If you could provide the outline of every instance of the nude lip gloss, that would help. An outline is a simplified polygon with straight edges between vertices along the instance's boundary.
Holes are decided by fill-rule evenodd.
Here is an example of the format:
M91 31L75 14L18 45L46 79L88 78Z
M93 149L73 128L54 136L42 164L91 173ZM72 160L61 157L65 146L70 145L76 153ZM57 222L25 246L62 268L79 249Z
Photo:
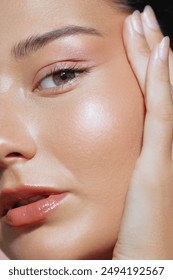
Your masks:
M10 226L15 227L20 227L35 224L44 221L60 204L63 199L64 199L68 192L64 190L57 189L57 188L38 186L21 185L13 188L8 189L4 189L0 194L0 215L3 221Z
M35 224L40 222L46 219L51 213L53 211L59 206L60 202L65 196L68 193L61 193L59 194L55 194L51 195L46 198L41 199L35 202L12 209L10 209L7 213L4 218L4 221L9 225L14 227L18 227Z

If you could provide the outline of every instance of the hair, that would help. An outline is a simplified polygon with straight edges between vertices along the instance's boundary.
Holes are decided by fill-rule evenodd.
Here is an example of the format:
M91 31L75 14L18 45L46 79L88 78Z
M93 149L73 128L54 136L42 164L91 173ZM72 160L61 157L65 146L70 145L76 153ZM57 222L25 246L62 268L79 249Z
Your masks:
M170 0L112 0L116 5L118 4L120 8L127 10L132 13L135 10L139 10L141 13L146 5L150 5L153 9L154 10L161 29L164 36L169 36L171 41L171 47L173 50L173 2Z

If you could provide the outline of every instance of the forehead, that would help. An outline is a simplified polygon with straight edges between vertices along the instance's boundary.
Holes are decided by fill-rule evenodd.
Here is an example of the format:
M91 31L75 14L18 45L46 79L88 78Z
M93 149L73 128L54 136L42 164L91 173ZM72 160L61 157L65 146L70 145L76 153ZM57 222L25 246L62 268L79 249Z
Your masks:
M13 36L15 28L15 36L23 34L29 35L37 29L38 33L47 28L52 28L66 24L87 24L89 23L105 30L111 23L110 16L115 16L115 10L109 5L107 1L101 0L64 0L66 1L58 0L19 0L15 1L11 0L8 1L4 0L0 0L0 36L6 36L4 35Z
M117 30L119 30L121 22L125 15L117 8L113 8L110 4L109 0L64 0L66 1L58 0L19 0L15 1L11 0L0 0L0 38L1 42L0 46L1 60L1 64L6 65L10 63L11 57L11 48L19 42L37 34L42 34L58 28L62 28L69 25L78 25L91 28L94 28L104 35L108 34L110 35L104 37L110 39L117 25Z

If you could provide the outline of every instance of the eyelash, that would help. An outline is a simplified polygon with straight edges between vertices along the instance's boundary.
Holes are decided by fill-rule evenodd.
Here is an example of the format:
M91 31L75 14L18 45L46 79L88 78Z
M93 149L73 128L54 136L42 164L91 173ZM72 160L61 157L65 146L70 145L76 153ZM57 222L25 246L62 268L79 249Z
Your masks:
M86 67L79 66L76 62L75 65L69 67L68 65L61 66L57 65L53 68L51 68L43 78L38 81L34 89L34 91L38 92L51 93L64 92L70 90L72 86L77 79L79 75L83 75L84 74L89 73L89 69ZM47 78L52 76L52 80L54 75L61 75L63 72L67 74L68 73L74 73L75 75L75 77L74 78L66 79L69 81L65 81L64 79L64 84L63 82L63 78L62 81L63 84L57 85L57 86L44 89L40 89L40 84Z

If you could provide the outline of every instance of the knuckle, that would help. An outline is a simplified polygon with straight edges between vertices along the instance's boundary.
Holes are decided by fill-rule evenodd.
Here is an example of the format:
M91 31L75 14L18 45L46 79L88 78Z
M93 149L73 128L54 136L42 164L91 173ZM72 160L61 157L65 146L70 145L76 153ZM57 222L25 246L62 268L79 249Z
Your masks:
M137 50L139 54L146 58L149 58L150 53L149 49L148 49L143 45L141 45L137 47Z

